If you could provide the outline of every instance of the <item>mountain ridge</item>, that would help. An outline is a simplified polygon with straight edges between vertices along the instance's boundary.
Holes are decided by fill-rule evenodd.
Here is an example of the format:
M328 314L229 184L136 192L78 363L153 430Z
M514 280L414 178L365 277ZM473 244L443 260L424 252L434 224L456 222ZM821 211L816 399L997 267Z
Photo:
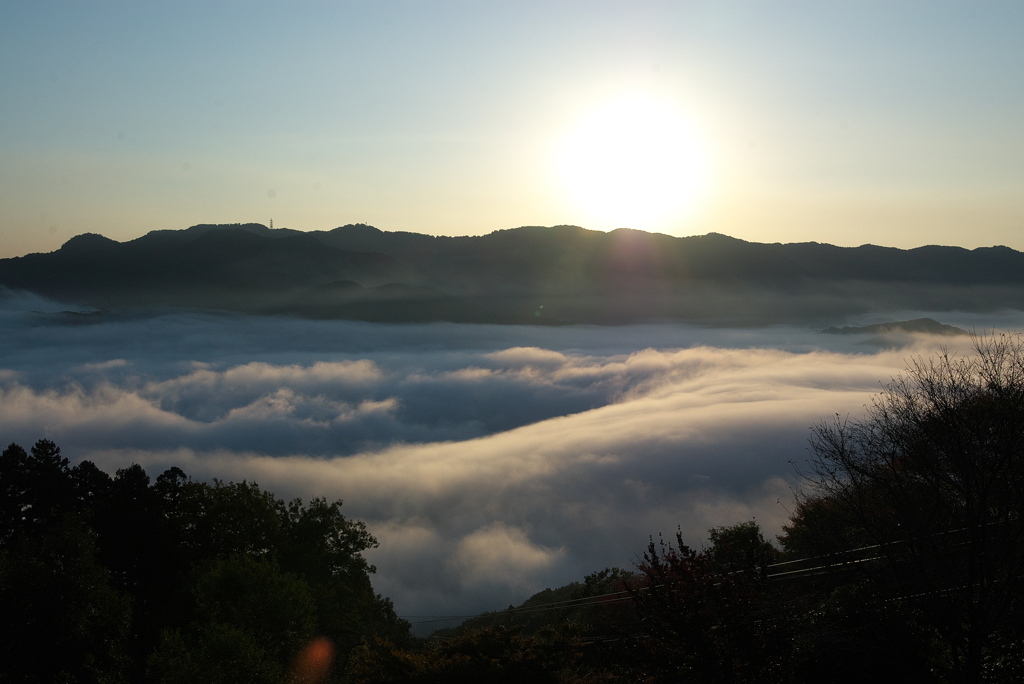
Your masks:
M529 226L500 230L481 236L441 236L384 231L366 224L350 224L327 231L301 231L251 224L199 224L183 230L158 230L122 243L91 232L77 235L53 252L0 260L0 286L26 290L58 300L102 308L176 306L334 318L399 321L445 320L504 323L615 323L674 320L733 325L799 321L830 322L851 314L899 309L942 310L1024 309L1024 253L1002 246L974 248L928 245L907 250L873 245L843 247L822 243L755 243L717 233L684 238L624 228L605 233L574 226Z

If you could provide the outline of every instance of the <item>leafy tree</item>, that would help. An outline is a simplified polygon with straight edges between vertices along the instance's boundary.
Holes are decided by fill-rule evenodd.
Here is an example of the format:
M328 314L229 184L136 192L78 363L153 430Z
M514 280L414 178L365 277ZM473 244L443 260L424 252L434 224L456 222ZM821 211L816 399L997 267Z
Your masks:
M86 460L72 468L54 443L42 439L28 452L13 444L0 454L0 609L4 614L0 674L12 672L13 681L145 681L148 673L158 681L283 681L294 654L317 633L331 641L341 663L362 640L381 634L401 645L409 640L409 624L396 616L392 602L374 593L369 578L374 570L361 553L378 544L362 523L345 518L340 503L315 498L306 506L299 499L288 504L253 483L193 482L179 468L170 468L153 482L139 464L118 470L113 479ZM30 658L44 642L65 649L58 658Z
M386 635L399 643L408 638L409 624L397 617L391 601L373 593L369 575L375 570L363 557L362 552L376 546L377 542L362 522L350 520L341 513L342 502L315 498L305 505L298 498L287 505L254 483L226 483L215 481L213 485L182 481L179 475L172 473L159 484L166 497L177 501L177 514L170 520L192 567L207 560L242 557L269 562L306 583L316 608L318 632L331 639L338 651L339 661L344 661L349 651L370 635Z
M199 613L212 621L234 625L250 632L259 646L283 661L289 661L301 647L312 638L316 626L313 600L307 583L296 576L283 572L275 561L254 559L244 556L236 556L215 563L197 582L195 588L196 601Z
M848 581L835 587L820 582L813 585L816 591L799 596L804 612L795 634L792 658L787 668L795 681L819 684L860 684L873 681L900 681L924 684L938 681L930 660L931 632L921 623L912 607L897 602L879 601L875 587L870 582Z
M3 517L0 533L0 544L12 544L18 535L38 533L48 525L61 520L66 512L74 508L73 486L68 460L61 455L60 448L48 440L39 440L27 454L20 445L12 444L0 455L0 513Z
M23 540L16 548L0 551L0 682L124 682L129 661L128 630L131 621L131 600L111 586L109 572L98 563L94 533L77 517L69 516L32 537Z
M646 653L646 665L640 669L645 681L756 682L777 680L786 664L792 628L782 597L766 580L766 562L777 553L766 541L756 523L743 523L710 531L711 545L700 551L687 547L678 531L674 543L651 540L638 567L642 580L634 586L633 595L645 635L639 644Z
M81 461L71 471L71 478L77 506L84 511L92 512L99 501L105 500L109 496L112 485L112 479L108 474L102 471L91 461Z
M165 562L165 523L162 502L150 486L150 478L141 466L135 464L118 471L106 491L97 498L92 508L94 524L101 535L101 551L105 564L111 569L120 585L128 591L148 592L154 583L167 581L163 570Z
M25 511L30 505L29 490L31 480L28 463L28 454L21 446L12 443L0 455L0 516L2 523L0 530L0 544L4 547L11 545L19 534L23 533L25 522Z
M797 502L796 507L778 539L786 558L792 561L799 559L810 559L820 556L845 553L850 550L872 545L872 538L848 516L838 500L824 495L812 495L804 494Z
M312 499L305 507L299 499L292 500L283 516L284 532L282 543L282 558L285 566L300 571L312 581L325 581L331 578L362 575L376 571L362 556L362 552L378 545L361 521L348 521L341 512L342 501L329 502L323 497Z
M801 532L797 547L812 539L812 516L845 533L847 539L870 542L863 558L876 557L878 562L860 564L870 571L879 595L912 605L941 641L935 662L957 682L981 682L1008 664L999 644L1020 643L1024 621L1021 590L1024 579L1024 402L1024 340L1019 336L975 337L973 354L961 358L945 353L930 360L919 359L882 389L862 419L840 419L815 426L811 443L810 494L791 530Z
M422 648L413 650L398 648L387 640L377 639L371 644L363 645L354 652L349 677L350 684L474 684L481 682L517 684L521 682L553 683L566 680L563 676L580 657L579 644L554 633L541 637L524 636L519 631L496 627L468 631L451 639L424 644ZM595 679L575 678L576 682L600 681Z
M150 676L158 682L186 682L199 680L214 683L261 681L281 681L286 665L312 637L316 628L315 611L309 587L303 580L281 571L276 562L239 555L213 562L193 586L194 621L186 630L167 630L161 645L150 661Z
M283 528L287 515L284 502L274 497L272 492L262 490L256 483L246 481L226 483L215 479L213 485L193 482L185 483L180 489L176 520L183 549L193 560L230 557L237 555L245 555L254 558L271 558L277 554L283 542Z
M729 573L734 572L751 573L762 580L767 574L768 566L779 559L780 552L765 539L762 532L756 522L749 521L729 526L717 527L709 530L710 559L716 570L721 573Z
M212 684L280 684L284 679L284 671L280 663L275 662L254 640L251 634L240 628L229 624L215 622L197 627L196 632L187 636L176 630L167 633L161 646L149 660L148 680L157 684L191 684L195 682L208 682Z

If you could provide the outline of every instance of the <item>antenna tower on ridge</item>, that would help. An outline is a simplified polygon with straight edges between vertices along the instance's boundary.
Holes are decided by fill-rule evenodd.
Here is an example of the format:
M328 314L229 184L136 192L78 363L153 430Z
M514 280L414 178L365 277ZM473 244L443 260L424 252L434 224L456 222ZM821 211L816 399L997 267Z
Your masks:
M273 220L271 217L269 227L271 229L273 229Z

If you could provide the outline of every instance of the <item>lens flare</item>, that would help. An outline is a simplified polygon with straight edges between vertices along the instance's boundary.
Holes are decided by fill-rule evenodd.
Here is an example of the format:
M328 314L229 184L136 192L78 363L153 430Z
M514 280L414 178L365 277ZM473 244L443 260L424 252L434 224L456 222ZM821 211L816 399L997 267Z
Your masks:
M324 637L318 637L305 646L295 658L292 669L290 684L320 684L327 681L335 656L335 650L331 641Z

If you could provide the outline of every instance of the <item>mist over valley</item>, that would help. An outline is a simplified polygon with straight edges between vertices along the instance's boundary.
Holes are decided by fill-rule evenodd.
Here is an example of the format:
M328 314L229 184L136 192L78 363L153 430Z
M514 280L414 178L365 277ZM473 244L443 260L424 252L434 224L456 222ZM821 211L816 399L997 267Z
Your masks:
M753 519L774 535L787 518L810 425L832 414L858 414L880 386L918 355L970 347L969 331L1021 328L1019 271L992 266L1020 258L1013 250L843 250L822 245L755 245L712 235L668 244L722 249L719 260L683 268L650 245L670 238L631 231L604 235L573 228L499 232L489 258L481 256L487 238L442 239L350 227L346 251L318 242L325 237L237 228L195 228L121 244L93 236L76 238L58 252L2 262L0 419L6 443L51 439L75 462L88 458L108 473L138 462L153 476L174 465L201 479L251 480L283 496L342 498L347 515L365 521L381 544L367 555L377 567L374 588L395 600L399 615L466 615L518 602L544 587L559 586L605 566L629 566L650 535L679 528L696 545L710 527ZM696 302L706 287L722 296L701 303L701 317L666 320L669 305L643 308L651 292L686 290ZM361 316L348 297L391 287L400 294L357 300L379 306L379 316ZM587 305L560 309L554 278L577 288ZM894 308L894 303L936 301L945 287L955 295L936 308ZM790 260L804 251L835 255L839 262L823 269L821 259ZM601 292L625 292L621 305L604 307ZM331 303L308 304L307 294L326 290ZM615 246L624 243L632 260L616 262ZM831 295L819 295L826 276L850 275L830 281ZM593 318L554 320L559 310ZM866 297L855 305L848 299L851 287ZM577 267L563 272L558 265L572 257ZM500 303L524 307L512 315ZM964 268L947 278L952 261ZM1002 291L1001 301L979 295Z

